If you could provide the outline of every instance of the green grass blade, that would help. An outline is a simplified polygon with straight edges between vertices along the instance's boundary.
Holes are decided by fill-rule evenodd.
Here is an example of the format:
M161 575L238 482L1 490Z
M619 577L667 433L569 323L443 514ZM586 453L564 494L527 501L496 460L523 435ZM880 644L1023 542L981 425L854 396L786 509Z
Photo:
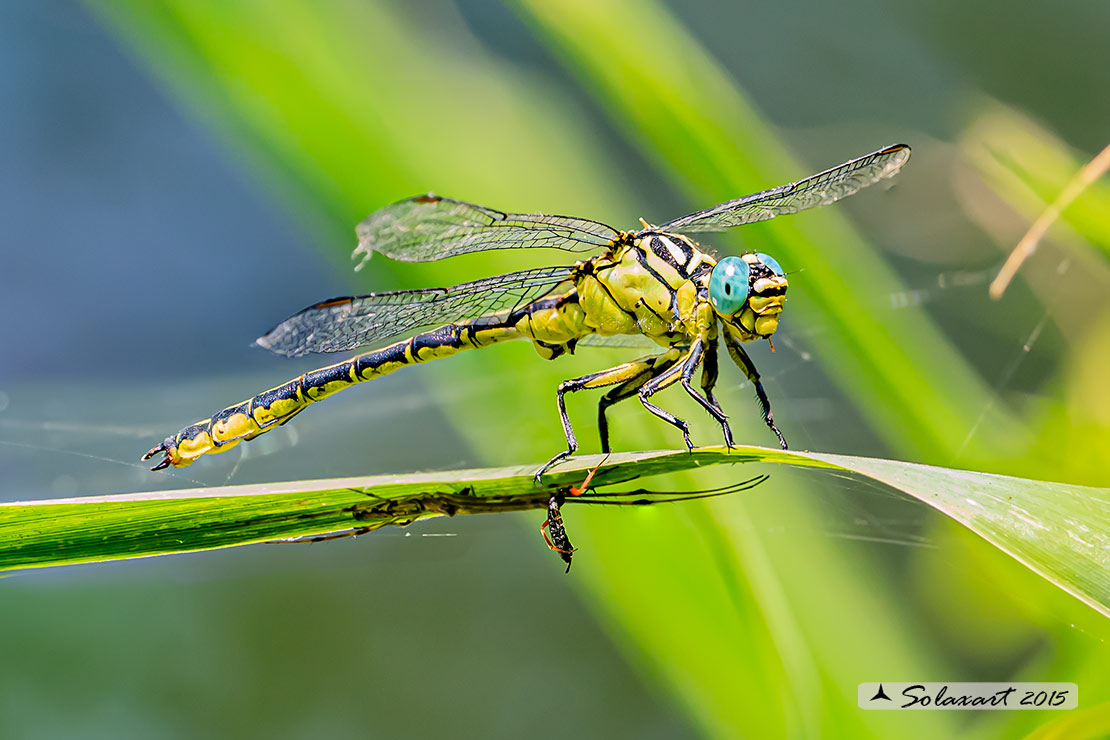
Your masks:
M919 499L957 521L1036 572L1105 615L1110 617L1110 489L1040 481L879 459L834 455L812 454L812 458L822 460L885 484Z
M546 475L543 487L534 486L533 476L538 466L245 485L0 504L0 570L59 565L205 550L344 530L406 524L434 516L545 508L552 491L581 482L596 462L584 457ZM687 469L716 459L686 454L679 456L645 453L613 455L609 464L598 473L597 481L616 481L619 475L639 476ZM737 454L729 461L742 462L754 459L752 454ZM616 468L624 460L634 461L630 469Z
M580 457L548 476L541 488L532 482L533 467L505 468L157 492L0 505L0 570L204 550L353 528L405 525L428 517L544 508L552 491L582 482L585 473L601 463L594 483L604 485L716 465L760 462L843 470L872 479L920 500L950 516L1053 583L1110 617L1110 490L1053 483L879 459L744 447L731 450L710 448L693 451L657 451Z

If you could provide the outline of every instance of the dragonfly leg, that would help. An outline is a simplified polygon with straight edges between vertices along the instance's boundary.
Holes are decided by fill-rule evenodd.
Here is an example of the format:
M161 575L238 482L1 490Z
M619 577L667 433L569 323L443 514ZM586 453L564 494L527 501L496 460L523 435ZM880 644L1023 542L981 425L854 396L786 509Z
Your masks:
M677 363L660 375L647 383L639 390L638 397L644 407L655 415L681 430L688 449L693 450L694 446L689 437L689 424L670 413L652 403L648 399L657 392L666 388L680 380L686 363Z
M753 384L762 410L765 423L777 437L782 449L789 449L786 440L775 424L769 400L760 380L760 376L754 364L740 344L730 339L727 334L724 338L725 344L731 358Z
M715 339L706 343L706 352L703 361L701 383L701 387L706 399L712 404L719 408L719 404L715 398L713 391L717 382L719 374L718 341Z
M615 367L563 382L559 386L557 393L557 402L560 418L568 445L568 449L557 454L546 463L535 475L536 484L541 482L542 476L550 467L572 455L578 448L578 443L572 428L565 406L565 397L567 393L633 382L638 380L662 360L668 360L673 365L680 355L680 350L672 349L658 356L646 358L622 364Z
M605 393L598 404L598 427L602 452L607 453L611 452L609 437L609 427L607 419L607 412L608 408L620 402L636 396L643 385L667 370L677 361L677 357L673 357L669 353L653 358L647 358L643 361L646 366L645 370L642 374L631 380L627 381Z
M683 364L681 383L686 392L706 409L709 414L722 426L725 443L728 448L733 447L732 433L728 423L728 418L712 394L712 389L716 382L718 371L716 340L703 342L700 337L693 344L687 358ZM692 386L691 382L698 365L703 362L702 387L706 395L702 396Z

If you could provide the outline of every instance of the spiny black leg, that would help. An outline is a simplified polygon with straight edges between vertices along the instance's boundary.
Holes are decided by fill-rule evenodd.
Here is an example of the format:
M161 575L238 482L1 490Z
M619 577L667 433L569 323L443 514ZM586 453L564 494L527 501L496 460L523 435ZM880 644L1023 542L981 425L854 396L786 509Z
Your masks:
M648 400L653 394L672 384L679 379L683 366L676 364L666 372L646 384L640 389L638 396L643 406L652 413L681 430L688 449L692 451L694 447L690 439L688 423L652 403Z
M714 407L724 413L713 393L718 377L719 361L718 363L717 341L713 340L707 346L703 367L701 385L706 398ZM726 421L722 424L727 448L733 448L731 430Z
M725 341L726 347L735 364L742 369L755 388L758 400L762 410L765 423L776 435L783 450L788 448L786 440L775 424L768 397L760 380L760 376L753 363L744 350L738 343L731 341L727 335Z
M703 363L703 369L701 381L701 386L706 398L710 403L719 408L719 404L715 398L713 391L717 382L719 372L718 343L715 339L707 343Z
M665 355L657 358L649 358L650 362L644 361L645 368L643 373L632 380L624 382L619 386L610 390L600 399L598 407L598 426L602 452L607 454L611 451L609 440L609 428L607 418L607 412L608 408L622 401L635 397L642 386L647 382L663 373L673 365L675 360Z
M602 453L610 454L609 430L607 418L607 411L609 407L636 395L639 389L652 376L646 375L623 384L605 393L598 403L598 428Z
M568 445L568 449L555 455L535 474L534 479L537 485L541 483L542 475L553 465L571 456L579 447L567 413L565 403L565 394L570 391L581 390L584 386L586 379L580 378L561 383L557 391L557 405L562 425Z
M683 366L681 384L688 394L704 407L711 416L721 424L726 445L730 449L733 445L732 434L728 423L727 416L712 397L704 397L692 388L691 384L692 378L700 362L706 361L706 372L709 368L710 357L713 357L714 370L712 375L716 376L716 346L714 342L711 351L706 355L702 341L700 339L695 341ZM705 375L703 371L703 388L705 380Z
M755 387L758 399L763 411L764 419L767 426L774 432L778 439L783 450L788 449L787 443L784 437L774 422L769 400L760 381L758 379L752 382Z
M645 408L660 418L675 426L682 431L685 443L689 450L693 450L694 446L689 435L689 426L687 422L679 418L650 402L649 402L641 392L640 397L640 401Z

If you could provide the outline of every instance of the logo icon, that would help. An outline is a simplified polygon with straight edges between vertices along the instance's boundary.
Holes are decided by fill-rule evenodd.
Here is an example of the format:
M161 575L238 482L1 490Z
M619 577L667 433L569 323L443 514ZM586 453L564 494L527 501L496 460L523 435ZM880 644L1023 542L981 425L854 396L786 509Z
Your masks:
M882 683L880 683L877 691L874 696L871 697L870 701L874 701L880 699L888 701L893 701L884 691Z

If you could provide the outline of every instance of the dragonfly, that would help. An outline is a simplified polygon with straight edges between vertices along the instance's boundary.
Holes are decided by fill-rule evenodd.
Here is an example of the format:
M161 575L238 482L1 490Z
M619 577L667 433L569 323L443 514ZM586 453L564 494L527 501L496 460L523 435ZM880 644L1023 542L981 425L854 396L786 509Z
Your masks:
M576 453L579 445L564 404L567 394L607 387L598 404L598 428L602 452L610 452L607 410L633 397L649 412L679 430L688 449L694 449L688 423L653 402L655 394L678 383L721 427L726 446L734 446L727 416L714 396L720 345L753 386L763 420L784 450L788 444L774 421L770 401L744 344L770 339L779 326L789 281L780 262L763 252L717 258L687 234L719 231L833 203L897 173L910 158L910 147L896 143L801 180L716 205L655 226L641 220L640 230L624 231L581 217L505 212L432 194L410 197L376 211L357 226L356 271L375 253L404 262L427 262L485 250L550 248L575 253L597 253L569 265L527 269L440 288L390 291L328 299L301 310L255 341L259 346L286 357L376 347L340 362L310 371L181 429L144 454L143 461L162 455L152 470L187 466L205 455L223 452L285 424L310 405L347 388L410 366L513 340L530 340L541 358L552 360L590 344L612 345L627 337L645 338L654 351L638 359L562 382L556 390L557 409L567 445L536 472L537 483L549 468ZM700 367L700 392L692 383Z

